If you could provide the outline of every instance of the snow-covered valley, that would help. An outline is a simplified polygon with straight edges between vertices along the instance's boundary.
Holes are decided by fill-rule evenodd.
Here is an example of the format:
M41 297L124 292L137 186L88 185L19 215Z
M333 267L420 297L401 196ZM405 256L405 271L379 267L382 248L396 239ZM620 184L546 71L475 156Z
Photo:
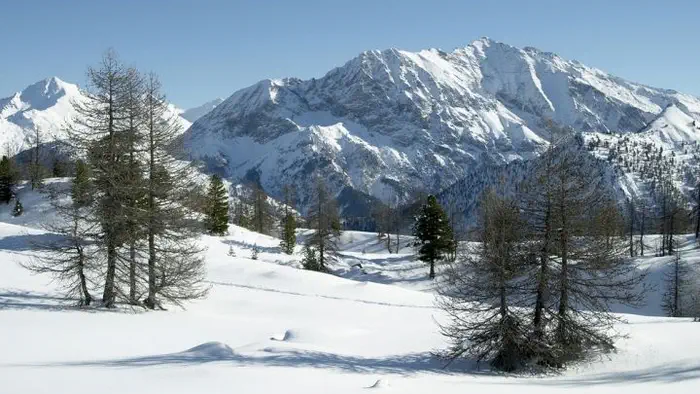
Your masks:
M186 309L173 308L156 313L120 305L116 310L76 308L45 275L32 275L20 265L36 256L36 241L47 236L40 226L52 215L45 196L23 189L19 191L26 212L16 219L9 215L10 206L0 209L0 392L25 394L66 392L83 393L165 392L169 393L218 392L263 393L358 393L370 388L379 392L424 393L486 392L556 393L565 390L584 393L696 393L700 374L700 325L688 319L662 317L659 299L661 275L673 257L639 257L638 265L650 268L649 281L657 285L647 296L648 306L639 310L623 310L629 323L616 327L628 337L617 342L619 351L582 364L570 366L559 374L539 377L501 375L463 360L447 366L432 353L446 346L435 322L445 318L435 306L426 266L415 259L411 248L402 249L400 254L388 254L374 233L345 232L341 240L342 260L332 267L337 276L300 270L301 247L291 256L281 253L277 239L232 226L225 237L202 236L200 241L206 248L207 283L211 286L208 298L186 304ZM690 235L682 242L683 258L692 264L700 264L700 253ZM251 259L254 244L261 250L257 260Z

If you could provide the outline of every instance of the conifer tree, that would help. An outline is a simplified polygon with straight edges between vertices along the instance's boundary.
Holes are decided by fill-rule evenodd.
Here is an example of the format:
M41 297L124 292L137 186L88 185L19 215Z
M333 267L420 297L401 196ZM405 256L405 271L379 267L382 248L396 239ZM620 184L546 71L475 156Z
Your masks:
M156 75L151 73L145 78L144 87L143 129L142 144L146 153L144 202L140 205L145 214L142 219L146 241L148 294L144 303L148 309L162 307L162 300L177 304L183 301L203 297L208 291L203 285L204 277L204 263L201 257L202 248L194 242L200 230L190 218L188 207L195 198L195 191L198 187L192 165L176 159L181 153L176 142L181 134L181 129L175 115L169 113L168 103L161 91L161 85ZM214 200L214 211L219 221L217 230L226 232L228 219L228 197L220 177L215 190L219 193Z
M14 188L16 181L16 175L14 167L12 163L7 156L2 156L2 159L0 161L0 203L8 204L12 198L14 194Z
M130 68L126 71L125 84L126 128L123 132L119 142L124 145L121 149L124 153L120 163L122 184L120 190L120 198L123 202L124 207L126 239L125 245L127 255L120 259L125 261L129 287L128 302L133 305L138 304L139 292L137 257L137 243L144 238L144 225L143 207L146 196L146 189L143 164L138 157L142 150L143 134L145 123L144 92L144 80L137 70Z
M65 161L59 158L55 158L53 161L52 168L52 176L55 177L64 177L68 176L67 166Z
M337 206L334 199L328 191L325 184L321 178L317 178L315 190L313 192L311 205L309 212L308 222L313 230L313 232L306 243L315 249L318 254L317 264L316 269L325 273L328 269L328 263L336 259L338 249L337 240L340 235L340 224Z
M284 252L289 255L293 254L296 243L296 217L292 209L292 190L290 186L286 185L283 189L284 199L283 203L284 205L283 209L284 211L282 220L281 239L280 246Z
M524 224L515 201L497 196L494 191L486 191L481 202L476 243L455 262L447 264L444 277L439 283L439 304L450 318L449 323L441 326L442 333L450 339L453 344L446 356L453 358L466 355L480 361L488 361L496 368L507 371L513 371L527 362L531 354L530 322L528 312L522 308L523 301L530 297L531 289L520 279L527 270L527 253L524 240Z
M268 198L261 185L255 184L252 187L252 195L253 213L252 222L254 231L263 234L269 234L272 226L273 218L270 206L268 202Z
M609 311L612 304L638 306L643 299L645 273L638 271L636 266L624 257L627 247L622 226L624 222L618 207L606 197L612 194L606 187L604 173L598 161L582 149L584 143L579 135L574 135L570 140L555 149L551 176L552 188L552 226L557 230L552 233L552 254L558 269L551 277L549 293L553 295L545 308L554 328L552 345L543 357L556 365L585 356L590 349L614 350L614 337L611 333L612 325L620 319Z
M15 217L21 216L23 213L24 212L23 207L18 197L16 200L16 202L12 212L12 216Z
M692 291L691 285L690 270L686 262L682 260L680 252L676 252L670 270L664 273L664 292L662 296L662 306L668 317L681 317L690 316L691 308L687 308L689 303L689 296L688 291Z
M124 153L121 139L128 128L126 121L128 108L126 100L128 78L127 70L119 60L115 52L109 50L103 57L98 68L88 68L88 81L86 100L72 102L77 115L71 125L66 143L76 152L88 158L94 180L95 201L92 219L100 228L99 245L106 255L106 262L102 302L104 306L110 308L114 307L119 290L117 286L117 268L120 248L127 240L128 235L125 230L126 218L122 197L123 191L124 174L122 160Z
M43 136L40 127L34 127L33 132L27 136L27 142L31 148L30 150L29 177L31 188L33 190L39 188L43 183L44 173L44 169L40 161L41 145L43 140Z
M71 186L71 196L73 203L77 208L81 208L89 206L93 202L92 191L93 193L92 186L90 181L89 168L83 160L76 160L75 173L76 173Z
M61 236L60 238L51 238L47 243L34 245L39 249L46 251L24 266L33 272L51 274L65 291L68 297L77 298L79 306L88 306L94 301L89 289L89 283L88 274L97 268L97 263L100 259L99 253L100 249L94 246L96 239L100 234L99 223L89 219L92 200L92 189L87 167L83 161L79 160L76 166L76 176L73 181L69 192L71 197L70 202L66 203L57 195L52 195L51 203L58 213L59 221L43 224L46 230Z
M218 235L225 235L228 229L228 212L229 208L228 203L228 196L222 180L218 175L215 174L210 177L210 183L207 195L207 201L205 210L206 218L206 228L211 234Z
M322 268L320 267L318 262L316 250L307 243L304 247L304 256L302 260L302 265L304 269L314 271L322 271Z
M414 223L413 234L416 238L418 248L418 259L430 265L429 278L435 278L435 264L446 256L453 246L453 240L452 231L446 214L438 202L435 196L429 195L426 202L422 207Z

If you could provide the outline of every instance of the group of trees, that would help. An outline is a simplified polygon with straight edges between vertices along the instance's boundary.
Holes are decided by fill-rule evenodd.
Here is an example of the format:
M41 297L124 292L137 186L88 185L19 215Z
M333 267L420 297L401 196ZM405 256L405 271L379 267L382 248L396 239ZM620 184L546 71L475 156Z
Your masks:
M88 70L88 89L85 100L73 103L77 115L69 130L68 149L81 159L77 164L69 201L58 196L53 201L61 220L49 225L49 230L65 236L41 246L46 252L28 267L34 271L53 273L82 304L89 305L95 298L89 293L96 287L102 287L102 305L111 309L119 300L153 309L162 307L163 302L175 303L203 296L208 289L203 285L204 271L200 248L193 242L201 226L190 213L198 186L189 165L175 159L176 139L181 131L175 117L170 112L157 77L153 74L143 75L135 69L123 65L114 52L109 51L103 57L99 66Z
M338 247L338 239L341 233L341 225L337 205L335 199L330 193L322 180L318 177L315 188L311 196L311 203L309 209L308 216L306 221L308 228L312 230L306 241L304 257L302 264L304 268L311 270L323 272L328 272L328 265L337 259Z
M619 318L609 311L612 304L638 305L642 301L644 276L626 256L626 243L623 217L618 206L606 196L612 195L605 188L604 175L596 160L564 144L547 151L521 186L517 198L500 195L492 190L483 195L480 205L480 216L473 243L463 251L455 262L448 265L439 284L440 304L451 319L440 328L453 344L446 355L452 358L464 355L491 362L494 367L509 371L531 364L558 366L581 357L594 350L611 350L614 346L611 327Z
M229 197L222 180L217 174L210 177L210 183L206 198L205 208L207 232L216 235L224 235L227 231L229 219L233 219L234 223L260 233L271 234L277 221L281 251L289 255L293 254L297 243L297 222L298 214L294 208L295 204L294 189L288 185L283 188L283 200L278 214L270 203L268 197L259 185L251 185L248 192L234 188L236 201L231 215L229 215ZM329 193L324 182L319 178L311 196L311 202L305 222L310 231L305 243L302 265L305 269L323 272L328 272L328 264L337 258L338 245L337 241L341 231L341 225L335 198ZM257 259L257 250L254 255Z

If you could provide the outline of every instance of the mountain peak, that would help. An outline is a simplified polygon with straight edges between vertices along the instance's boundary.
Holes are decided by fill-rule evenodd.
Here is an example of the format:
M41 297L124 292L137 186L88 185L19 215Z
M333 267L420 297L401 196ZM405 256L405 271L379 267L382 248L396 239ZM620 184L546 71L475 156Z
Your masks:
M22 102L27 104L31 109L44 110L56 104L59 99L67 95L71 96L79 94L79 88L75 85L65 82L59 78L54 76L39 81L29 86L19 93L19 97Z
M700 141L700 132L697 121L674 103L667 105L665 109L640 132L652 136L659 141L671 147L681 144L685 142Z

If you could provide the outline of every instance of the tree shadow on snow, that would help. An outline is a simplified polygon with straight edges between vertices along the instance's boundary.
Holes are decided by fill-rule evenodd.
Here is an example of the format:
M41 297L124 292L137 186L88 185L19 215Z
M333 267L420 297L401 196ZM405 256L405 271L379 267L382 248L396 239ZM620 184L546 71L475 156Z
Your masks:
M545 380L540 379L534 380L522 380L510 384L526 384L546 386L578 387L585 386L609 385L622 384L669 383L675 383L699 379L700 377L700 362L695 361L691 363L677 363L630 371L614 372L588 375L579 377Z
M457 361L446 367L445 361L429 353L415 353L373 358L369 358L311 351L293 350L268 348L263 350L268 355L258 356L250 356L235 353L223 356L191 354L187 352L121 359L45 364L39 366L110 367L122 367L126 368L177 365L195 365L215 362L228 364L235 367L261 366L266 367L314 368L330 369L352 373L371 373L409 375L417 373L457 374L466 369L476 371L472 362L464 361Z
M69 311L75 311L95 313L100 312L129 313L133 313L139 310L130 306L112 309L100 308L100 300L94 300L94 306L82 306L78 305L78 300L47 294L17 290L0 290L0 311L7 310L33 310L58 312Z
M0 250L5 250L18 252L25 251L34 251L46 249L46 246L58 242L64 238L60 235L48 233L44 233L42 234L35 234L13 235L0 238Z

